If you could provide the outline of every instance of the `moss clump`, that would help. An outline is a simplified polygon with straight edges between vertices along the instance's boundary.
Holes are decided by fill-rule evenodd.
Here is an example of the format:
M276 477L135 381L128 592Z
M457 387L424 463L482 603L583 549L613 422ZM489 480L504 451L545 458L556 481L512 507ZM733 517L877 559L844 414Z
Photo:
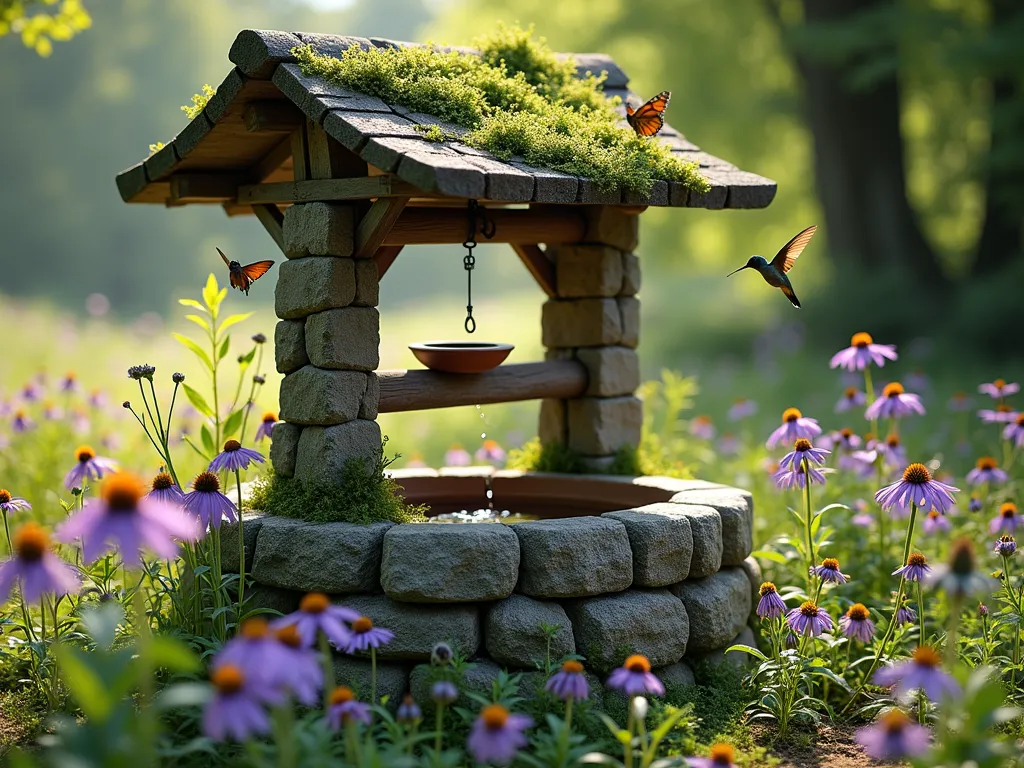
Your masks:
M340 485L307 483L274 475L272 471L261 476L256 480L247 504L248 508L313 523L344 522L364 524L382 521L397 523L419 522L425 520L426 506L408 504L401 495L402 487L383 472L396 459L386 459L382 448L371 471L367 471L367 461L358 458L350 459L344 466Z
M456 135L446 132L437 125L426 125L416 124L413 129L422 134L423 138L432 142L441 142L454 140L458 138Z
M181 110L185 112L189 120L195 119L205 108L211 98L216 94L216 90L208 84L204 84L201 93L197 93L192 96L192 104L181 106Z
M558 443L542 445L539 438L534 438L520 448L509 451L506 468L524 471L547 472L570 474L590 474L585 464L584 457L567 446ZM635 448L624 446L617 451L612 465L599 474L634 476L646 474L642 469L642 463L639 452Z
M620 188L646 194L655 180L678 181L701 193L708 190L708 182L698 174L696 164L679 161L664 144L644 138L616 124L620 119L600 89L604 76L577 77L572 60L559 60L542 39L534 40L530 30L501 27L493 34L477 41L481 56L442 51L435 47L363 50L353 45L339 59L317 53L308 45L293 50L303 72L414 110L434 115L469 129L462 141L504 159L518 155L531 165L549 168L593 180L604 189Z

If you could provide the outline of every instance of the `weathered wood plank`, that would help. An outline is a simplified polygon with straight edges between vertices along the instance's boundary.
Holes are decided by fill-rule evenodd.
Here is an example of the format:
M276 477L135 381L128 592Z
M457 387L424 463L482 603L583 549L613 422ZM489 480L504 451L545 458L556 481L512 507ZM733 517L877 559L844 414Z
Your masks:
M366 176L368 171L367 163L357 155L343 146L326 132L322 126L312 120L307 120L307 136L311 179L335 179Z
M427 370L377 371L380 384L379 412L387 413L549 398L563 399L578 397L585 391L588 383L587 369L575 360L551 360L533 363L504 365L482 374L452 374Z
M553 298L557 296L556 283L556 273L555 266L551 259L537 244L527 244L511 243L512 247L540 287L548 296Z
M581 212L573 208L553 207L545 209L489 209L486 216L495 225L495 235L489 240L480 239L480 242L534 244L562 244L582 241L586 232L586 222ZM383 241L383 245L448 244L465 242L467 227L467 215L464 208L406 208Z
M258 204L251 207L252 211L282 252L285 253L283 230L283 213L276 205Z
M250 101L244 108L243 115L246 129L251 132L291 132L301 125L305 119L301 111L288 101L281 99L271 100Z
M223 202L234 199L238 186L246 180L245 175L234 173L213 173L191 172L173 174L170 178L170 199L175 202L188 203L200 203Z
M238 33L230 49L228 58L247 76L259 79L270 79L278 63L295 61L291 51L295 47L300 46L303 42L294 35L280 31L247 29Z
M343 179L322 179L266 184L243 185L238 188L237 201L241 204L266 203L295 203L340 200L360 200L384 197L406 197L424 194L421 190L408 183L389 175L378 175Z
M404 246L380 246L377 250L373 257L377 267L378 280L382 279L385 274L395 261L402 250Z
M287 164L290 177L292 168L292 145L291 136L284 138L257 163L253 166L252 175L258 181L263 182L278 170Z
M306 127L306 122L304 121L294 130L291 135L293 166L293 177L296 182L309 180L311 177L311 171L309 167L308 150L308 139Z
M383 242L385 237L399 217L409 200L408 197L378 198L360 221L356 232L355 241L354 258L371 258Z

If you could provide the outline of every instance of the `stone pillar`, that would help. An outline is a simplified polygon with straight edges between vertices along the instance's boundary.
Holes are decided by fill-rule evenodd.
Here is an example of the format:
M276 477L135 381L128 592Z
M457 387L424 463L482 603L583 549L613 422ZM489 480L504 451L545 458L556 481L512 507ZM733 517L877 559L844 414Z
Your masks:
M376 421L380 389L375 370L379 364L378 275L373 259L353 259L356 212L354 205L317 202L290 206L285 212L283 228L287 260L280 268L274 303L279 320L275 333L276 369L285 375L280 392L280 420L274 429L271 455L277 474L319 483L339 483L345 462L354 457L373 462L381 449L381 433Z
M584 243L551 247L548 251L555 263L557 296L544 304L542 316L542 337L548 359L576 359L588 367L589 387L581 397L569 400L542 400L539 433L543 444L561 443L585 457L589 469L600 472L610 466L617 451L624 446L638 447L641 435L642 409L640 400L633 395L639 384L639 362L636 350L639 339L639 263L632 251L636 247L637 216L612 206L587 207L588 227Z

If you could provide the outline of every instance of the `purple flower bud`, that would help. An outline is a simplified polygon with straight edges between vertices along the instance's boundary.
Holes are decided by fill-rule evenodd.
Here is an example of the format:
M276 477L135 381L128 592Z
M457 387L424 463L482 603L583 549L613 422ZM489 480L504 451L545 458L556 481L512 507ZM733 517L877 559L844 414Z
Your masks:
M172 380L175 384L179 384L185 381L185 375L179 372L172 373Z

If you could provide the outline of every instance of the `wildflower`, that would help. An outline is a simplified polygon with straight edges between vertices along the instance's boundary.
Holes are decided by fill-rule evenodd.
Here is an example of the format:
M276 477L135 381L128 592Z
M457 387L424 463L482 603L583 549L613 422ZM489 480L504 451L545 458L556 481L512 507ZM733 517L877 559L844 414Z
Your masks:
M67 543L80 538L83 557L87 563L94 562L112 547L116 549L127 567L139 567L142 563L140 550L147 547L163 559L172 559L178 554L174 538L193 542L201 537L202 531L194 519L177 506L145 497L145 487L140 478L125 472L119 472L106 479L101 487L100 498L86 501L83 509L72 515L57 529L55 539Z
M835 412L839 413L848 411L856 407L863 407L866 403L866 394L855 387L847 387L843 396L836 404L834 408Z
M90 407L96 409L101 408L107 404L107 396L99 389L93 389L90 393L87 402Z
M405 465L408 468L424 468L428 466L423 459L423 454L417 451L413 451Z
M706 415L698 415L690 421L689 428L690 434L699 439L706 440L712 440L716 435L716 430L710 417Z
M862 370L872 363L879 367L883 367L886 359L894 362L897 358L896 347L892 345L884 345L874 344L871 336L863 331L852 335L850 347L842 350L831 358L830 363L831 368L841 367L851 371Z
M147 364L131 366L128 370L128 377L134 380L139 381L144 378L150 381L152 381L156 368Z
M404 695L402 702L399 706L396 713L396 720L400 723L416 723L422 720L422 711L415 701L411 694L408 693Z
M612 688L623 692L629 696L634 696L647 694L659 696L664 695L664 687L660 680L651 672L651 666L649 661L645 656L637 654L629 656L621 667L615 669L608 678L607 685Z
M553 675L546 683L545 689L553 693L562 700L581 700L589 697L589 686L583 672L583 666L579 661L569 660L562 664L561 670Z
M73 393L78 391L79 389L76 373L70 370L65 376L60 385L60 391L66 393Z
M957 696L960 692L959 686L953 678L939 668L940 656L931 646L921 645L916 648L910 660L891 666L881 668L874 674L873 683L885 687L894 686L894 693L897 698L909 698L908 694L921 689L932 702L937 702L945 696Z
M831 451L813 447L808 439L804 438L798 438L794 444L794 450L784 456L779 463L780 467L786 469L793 470L805 460L810 464L817 465L823 465Z
M270 721L263 704L278 705L284 703L284 696L280 691L257 685L248 677L240 666L230 663L215 664L210 676L214 689L214 694L203 711L202 728L205 735L217 741L222 741L229 737L239 742L245 742L250 736L266 734L270 729Z
M1017 506L1012 502L1004 502L1000 507L998 515L990 522L989 531L994 534L1002 530L1014 534L1020 522Z
M432 648L430 660L431 665L436 666L444 666L450 663L453 657L453 653L451 648L447 643L439 642Z
M50 421L54 421L63 418L64 414L63 409L48 400L43 407L43 419Z
M180 488L175 484L171 476L165 472L160 472L153 479L151 485L151 490L146 496L146 498L174 504L180 506L184 504L184 494Z
M223 447L223 451L212 460L208 468L209 472L231 471L232 472L246 469L253 463L263 463L265 458L259 453L251 449L243 448L237 440L232 439L226 441Z
M376 649L394 639L394 635L390 630L375 627L370 619L361 615L352 622L352 634L344 649L348 653L353 653L370 649Z
M255 384L259 385L263 385L267 382L264 376L259 374L255 374L252 379ZM251 401L248 403L248 407L252 407L253 403Z
M801 606L790 610L787 614L787 621L790 628L798 635L809 635L813 637L819 636L822 632L833 628L833 623L828 613L820 609L814 602L806 601Z
M931 573L931 568L927 563L925 556L922 553L916 552L910 554L905 565L892 573L893 576L900 576L908 581L914 582L921 581Z
M488 439L484 441L481 447L476 451L476 461L498 463L505 461L506 453L495 440Z
M444 459L445 466L467 466L471 464L472 459L469 453L458 444L454 444L445 454Z
M919 463L912 463L905 469L901 480L879 490L875 495L875 499L883 510L893 510L906 511L912 503L922 510L936 509L944 514L954 503L953 493L960 489L935 481L926 467Z
M869 643L874 636L875 626L871 620L868 609L862 603L855 603L848 610L844 616L840 617L839 624L842 634L848 638L858 640L863 643Z
M347 646L352 637L352 632L346 623L354 622L361 617L359 613L346 607L332 604L328 595L315 592L304 595L300 602L298 610L274 621L271 626L274 630L294 625L306 648L316 644L318 633L322 632L332 644L339 648Z
M458 699L459 695L458 690L452 681L442 680L433 684L431 691L431 697L436 703L445 705L453 703Z
M825 583L845 584L850 577L840 572L840 565L838 560L833 558L825 558L820 565L810 569L811 574L817 576Z
M369 704L356 700L354 692L346 686L339 686L334 689L330 696L330 703L327 714L328 724L335 730L340 730L343 724L350 722L368 724L371 720L371 713Z
M42 398L44 391L42 384L37 382L30 382L22 388L21 397L25 402L37 402Z
M273 412L268 412L264 413L260 424L254 437L254 441L258 442L264 439L271 439L273 428L277 421L277 415Z
M791 470L781 470L776 473L773 478L780 489L789 489L794 487L805 488L808 473L812 484L825 484L826 480L824 472L812 466L808 468L807 474L802 463Z
M949 597L961 600L972 594L986 594L991 592L995 586L993 580L976 571L973 542L966 538L961 538L952 545L948 563L936 567L926 581L929 586L937 586L945 591Z
M709 752L709 757L694 757L686 758L687 764L692 768L736 768L733 761L735 756L733 748L729 745L720 743L712 746Z
M0 563L0 606L6 601L15 582L20 582L22 596L27 603L39 602L44 594L64 595L79 592L79 579L74 569L56 556L50 549L49 537L45 529L32 520L15 531L12 538L13 553L10 558Z
M1002 379L996 379L992 382L979 385L978 389L979 393L988 395L994 399L1001 400L1008 396L1016 393L1020 391L1020 384L1013 382L1007 382Z
M1008 423L1015 422L1020 416L1020 414L1004 403L1000 403L993 409L983 409L978 411L978 415L984 423Z
M943 514L932 508L928 513L923 522L923 529L924 533L930 535L939 531L948 532L951 530L951 525L947 517Z
M740 443L737 437L731 433L724 433L719 442L719 450L723 455L732 456L739 454Z
M975 468L968 473L966 478L969 483L976 486L986 483L993 483L998 484L1005 483L1008 479L1007 473L998 467L997 461L993 457L985 456L977 460Z
M928 390L930 386L930 382L926 373L922 369L918 369L908 374L905 379L911 388L922 391Z
M979 603L978 608L978 612L980 616L985 617L989 616L989 610L987 606L983 603Z
M952 412L964 412L970 410L973 406L973 399L968 396L967 393L961 391L955 393L947 403L947 408Z
M193 490L184 494L184 508L196 517L204 530L209 527L219 529L223 518L235 523L237 510L234 503L220 491L220 481L215 473L207 471L197 475L192 483Z
M851 429L847 427L840 430L836 437L836 444L842 449L848 451L852 451L857 449L861 446L862 442L861 438Z
M875 474L875 464L878 458L878 453L873 449L868 451L854 451L848 454L841 454L837 462L837 468L844 471L849 471L857 475L862 478L869 478Z
M93 448L87 445L78 446L75 455L78 463L66 474L64 482L66 488L83 487L85 480L99 480L109 473L117 471L117 463L112 459L97 456Z
M31 418L27 416L23 410L19 409L16 410L12 419L12 428L15 433L22 433L28 431L34 427L34 422Z
M32 510L31 504L23 498L15 497L6 489L0 489L0 513L6 514L11 512Z
M976 496L971 496L968 507L969 511L975 513L981 511L983 506L981 500Z
M765 582L760 585L759 592L760 598L756 610L756 614L763 619L773 619L782 616L786 611L786 604L778 594L775 584L770 582Z
M1017 449L1024 448L1024 412L1016 415L1015 419L1004 428L1002 435L1003 439L1012 442Z
M1017 547L1013 535L1003 535L998 540L993 551L1002 557L1007 558L1015 555Z
M250 338L255 344L260 345L266 343L267 337L262 333L257 333Z
M172 373L172 382L176 384L182 384L185 380L185 375L179 372Z
M898 626L905 625L910 625L915 623L917 619L916 613L909 605L905 604L898 609L897 608L895 619Z
M294 625L287 625L274 630L274 636L280 645L288 654L287 673L275 681L283 688L293 693L298 701L306 706L314 706L319 698L319 693L324 684L323 670L316 652L308 648Z
M892 382L884 387L882 394L865 412L865 418L872 420L882 418L900 418L910 415L915 412L919 414L924 414L925 410L917 395L904 392L903 386L898 382Z
M766 443L767 449L773 449L780 443L792 443L799 438L811 439L821 434L822 430L815 419L804 417L797 408L787 408L782 415L782 425L772 433Z
M730 421L739 421L754 415L758 412L758 404L750 398L739 398L729 410L727 416Z
M899 761L920 756L929 749L931 734L930 729L911 720L908 716L898 709L890 709L871 725L859 728L855 732L855 739L864 749L866 754L873 759L886 762Z
M875 442L875 449L879 455L883 457L883 462L888 466L894 468L901 466L906 466L907 462L906 450L902 447L899 436L895 434L889 434L884 441Z
M283 691L288 688L293 672L294 648L282 643L265 618L254 617L242 621L237 634L223 648L216 658L225 663L236 664L255 682L262 686L276 690ZM296 638L301 642L296 631Z
M493 763L499 765L506 765L512 761L520 749L527 745L527 738L523 732L533 724L533 720L525 715L512 714L500 704L491 704L483 708L473 725L467 741L467 747L477 763Z

